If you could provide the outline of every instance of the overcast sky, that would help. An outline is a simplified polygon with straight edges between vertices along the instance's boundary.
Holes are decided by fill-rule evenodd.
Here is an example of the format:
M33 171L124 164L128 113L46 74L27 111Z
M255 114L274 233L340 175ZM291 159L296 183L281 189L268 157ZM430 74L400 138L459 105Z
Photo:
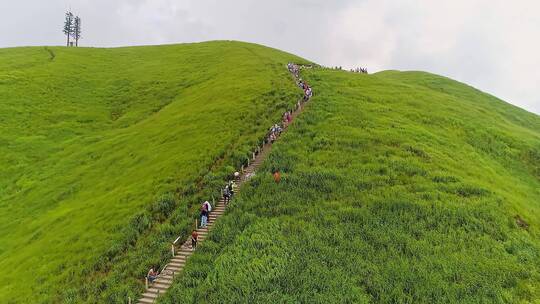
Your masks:
M467 83L530 111L540 114L540 1L456 0L451 1L417 0L356 0L173 0L0 0L0 47L31 45L62 45L65 39L61 32L65 9L70 8L82 18L83 30L82 45L103 47L148 44L176 43L223 39L241 40L258 43L288 51L327 66L366 67L372 72L389 69L408 70L423 70L447 76Z

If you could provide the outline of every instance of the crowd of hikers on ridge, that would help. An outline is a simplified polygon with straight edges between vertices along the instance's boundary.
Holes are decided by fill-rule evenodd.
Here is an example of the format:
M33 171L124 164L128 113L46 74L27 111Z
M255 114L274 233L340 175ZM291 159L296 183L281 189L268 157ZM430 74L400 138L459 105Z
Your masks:
M292 122L294 110L288 110L283 114L281 124L278 123L271 126L265 138L264 144L273 144L283 131ZM300 66L289 62L287 65L288 70L293 74L297 84L304 92L304 96L296 105L296 111L302 106L302 102L307 102L312 97L313 93L312 88L307 83L299 77ZM212 204L207 200L201 204L200 211L200 225L193 230L191 234L191 250L195 250L197 248L198 238L197 228L207 228L208 224L209 216L212 210ZM223 204L228 205L234 196L236 186L236 181L240 176L240 172L234 172L234 179L229 180L222 191ZM151 267L146 276L149 282L152 283L156 280L159 274L155 267ZM280 183L281 177L279 170L275 170L272 174L273 178L276 183ZM247 178L251 176L246 176Z
M357 73L369 74L368 73L368 72L366 68L354 68L356 69L351 69L350 72Z
M358 68L353 68L349 70L349 71L353 73L357 73L368 74L368 72L367 68L360 67ZM336 67L331 67L328 69L339 70L343 70L343 67L341 66L334 66Z

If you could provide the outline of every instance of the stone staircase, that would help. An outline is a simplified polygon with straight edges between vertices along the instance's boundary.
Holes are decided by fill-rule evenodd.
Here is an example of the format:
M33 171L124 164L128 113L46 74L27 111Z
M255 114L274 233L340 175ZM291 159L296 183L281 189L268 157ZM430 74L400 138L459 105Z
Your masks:
M175 275L182 271L188 259L196 250L191 250L191 238L178 247L176 244L180 237L172 245L172 250L173 257L163 269L156 280L152 283L146 282L146 290L137 303L146 304L155 303L161 294L166 292L168 288L172 285ZM236 186L234 190L236 196L239 193L243 184L256 172L271 150L272 144L268 143L259 147L253 153L253 157L246 168L242 168L240 176L236 178L235 182ZM199 228L196 230L198 234L198 240L197 247L201 246L216 222L221 216L225 214L227 205L224 202L223 198L216 204L210 213L207 228ZM304 110L303 102L299 101L295 109L292 114L293 120ZM294 75L296 80L298 80L298 75Z
M137 303L146 304L155 303L158 297L164 293L172 284L175 275L182 271L188 259L196 250L191 250L191 238L187 238L189 239L179 247L172 258L162 271L156 280L152 283L147 282L147 287L146 291L138 301ZM256 172L268 154L271 148L271 144L264 144L248 167L244 169L240 176L235 181L235 197L239 193L242 184L249 179L250 176ZM213 208L209 215L207 228L199 228L196 230L198 234L198 242L197 247L202 245L216 222L226 211L226 204L222 198Z

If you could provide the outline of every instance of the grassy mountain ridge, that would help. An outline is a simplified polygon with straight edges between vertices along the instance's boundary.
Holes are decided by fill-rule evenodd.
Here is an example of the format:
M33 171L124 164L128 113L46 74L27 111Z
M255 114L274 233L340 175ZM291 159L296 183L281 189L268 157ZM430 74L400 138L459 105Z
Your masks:
M540 117L510 105L466 85L430 73L390 71L369 75L317 69L305 71L303 76L315 88L315 97L274 148L264 168L243 191L228 213L223 217L198 253L194 255L169 292L159 303L197 302L220 303L224 302L385 303L537 303L540 298L540 180L538 174L540 144ZM283 172L281 184L275 184L270 174L276 167Z
M250 148L264 134L267 124L277 119L286 105L292 103L298 94L284 69L285 64L297 57L257 45L235 42L210 42L197 44L109 49L71 48L17 48L0 50L0 90L2 109L0 116L0 163L2 170L0 178L0 265L9 270L0 283L0 303L40 302L96 301L108 287L117 284L108 279L108 275L140 276L140 268L115 270L113 265L127 256L140 238L146 236L159 244L160 240L189 228L192 219L189 202L196 199L201 187L216 191L215 183L224 178L230 167L244 161ZM146 268L151 259L163 259L163 252L157 250L153 255L140 257L138 267ZM170 217L182 219L159 228ZM131 281L130 289L142 287L140 282Z
M536 303L540 296L540 118L462 83L430 73L387 71L369 75L322 69L305 70L302 76L315 88L315 97L276 145L263 167L219 221L201 248L193 255L169 292L160 299L161 303L197 302L408 303ZM150 265L162 265L168 260L171 239L189 233L199 202L212 196L235 166L239 166L270 124L278 121L282 110L296 101L299 93L285 69L286 62L305 60L277 50L247 43L219 41L205 43L107 49L49 47L0 49L0 267L10 270L0 280L0 303L125 303L128 295L135 299L143 290L142 278ZM269 172L277 168L283 172L282 182L276 186Z

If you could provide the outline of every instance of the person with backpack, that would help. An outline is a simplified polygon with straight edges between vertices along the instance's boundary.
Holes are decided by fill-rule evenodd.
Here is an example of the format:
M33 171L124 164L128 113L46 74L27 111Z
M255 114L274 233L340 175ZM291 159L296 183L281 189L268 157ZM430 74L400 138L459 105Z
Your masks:
M198 234L196 230L193 230L193 231L191 235L191 249L194 250L196 249L198 238Z

